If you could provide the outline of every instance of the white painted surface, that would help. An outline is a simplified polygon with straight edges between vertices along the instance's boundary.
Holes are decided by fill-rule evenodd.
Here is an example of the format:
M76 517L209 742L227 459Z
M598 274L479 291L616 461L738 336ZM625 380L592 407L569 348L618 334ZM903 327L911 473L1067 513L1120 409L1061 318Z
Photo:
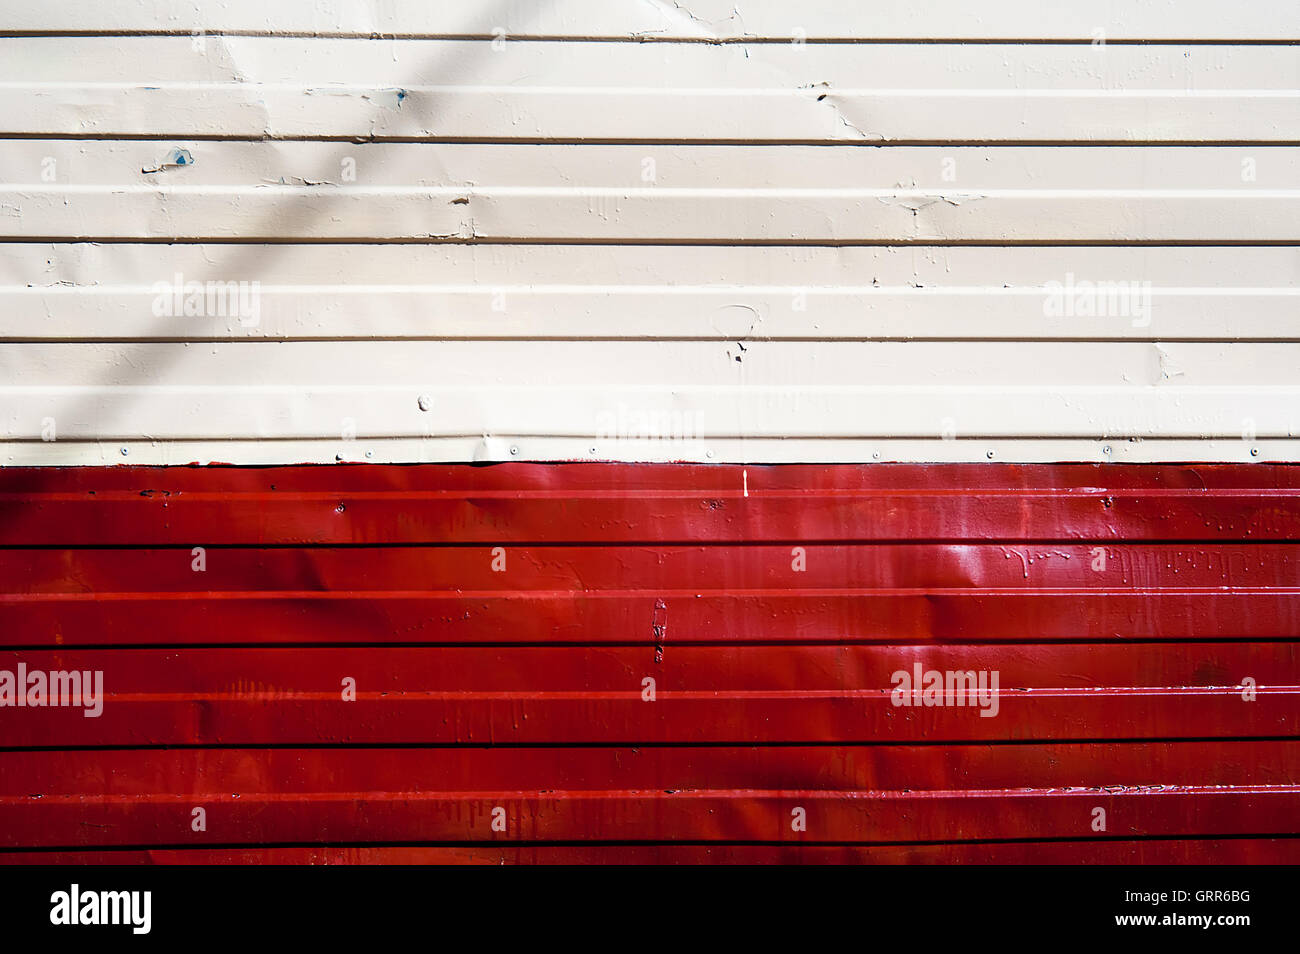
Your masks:
M373 40L228 36L74 37L0 37L0 131L58 135L391 138L539 141L634 140L649 142L1124 141L1287 141L1300 114L1300 48L1290 45L886 44L773 44L739 45L535 41L501 45L481 40Z
M1300 11L1288 4L1136 3L871 4L746 2L256 3L241 0L73 2L45 9L4 1L0 61L0 438L0 463L33 464L551 459L708 460L1300 460Z
M51 33L74 31L248 31L266 33L365 34L493 37L499 29L516 38L547 36L653 39L871 38L940 39L1039 38L1091 41L1099 28L1108 39L1300 39L1300 11L1268 0L1239 1L1227 11L1216 0L1095 0L1086 4L1056 0L1002 0L994 4L972 4L965 0L877 0L862 4L833 0L691 0L550 0L496 0L490 3L443 0L308 0L274 3L263 0L68 0L45 7L8 0L0 7L0 30Z

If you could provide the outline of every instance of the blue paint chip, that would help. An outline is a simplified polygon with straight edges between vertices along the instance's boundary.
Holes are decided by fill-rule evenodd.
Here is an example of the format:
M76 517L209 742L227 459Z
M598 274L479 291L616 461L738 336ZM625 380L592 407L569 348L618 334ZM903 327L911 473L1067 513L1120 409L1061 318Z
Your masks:
M149 174L156 173L168 168L192 165L195 161L191 153L186 149L176 147L171 150L166 157L156 168L142 168L142 173Z

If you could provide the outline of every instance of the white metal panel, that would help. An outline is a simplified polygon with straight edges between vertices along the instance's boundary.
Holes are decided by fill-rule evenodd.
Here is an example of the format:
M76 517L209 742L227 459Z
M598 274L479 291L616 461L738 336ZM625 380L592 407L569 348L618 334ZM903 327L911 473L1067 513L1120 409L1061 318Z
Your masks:
M1100 164L1093 148L944 147L834 150L807 146L756 150L714 146L542 146L229 142L118 143L36 140L19 142L0 162L0 201L8 212L6 234L26 238L427 239L438 238L750 242L957 241L1278 241L1292 236L1300 190L1284 187L1300 181L1300 148L1199 148L1114 148ZM1243 162L1255 166L1253 179L1242 182ZM54 169L54 182L39 181L46 168Z
M537 41L494 50L491 40L377 40L226 36L207 37L199 50L191 37L183 36L107 36L0 37L0 83L37 90L158 86L184 93L196 86L235 84L309 90L321 96L350 89L485 88L527 94L550 90L591 90L612 98L624 89L738 92L805 89L821 94L844 90L931 90L952 93L975 89L1077 91L1292 90L1298 56L1291 43L1263 45L1204 44L1143 44L1096 47L1090 45L1012 42L977 44L918 42L867 48L851 43L742 47L684 44ZM395 99L390 106L406 110L409 104Z
M1300 46L1143 45L1104 47L1040 44L894 44L869 57L855 44L774 45L754 50L729 46L588 42L517 44L506 52L494 52L490 41L212 38L198 54L188 37L0 37L0 133L236 137L699 141L1284 141L1300 121Z
M584 458L735 460L1068 460L1295 459L1300 440L1300 55L1295 11L1276 6L1114 3L1063 10L1052 4L829 5L772 3L310 4L157 1L0 9L2 33L0 53L0 289L0 463ZM425 39L366 39L373 32Z
M521 387L738 388L845 388L861 386L921 391L1005 385L1028 389L1081 386L1141 388L1177 384L1187 387L1285 386L1300 365L1300 343L997 341L973 342L841 341L829 349L819 341L745 342L735 340L678 342L668 349L657 342L595 341L410 341L393 348L365 348L352 341L76 344L44 343L7 344L0 349L0 377L10 389L40 387L57 392L63 385L48 385L52 373L104 387L168 386L241 387L250 380L258 385L469 389L513 385ZM580 380L557 378L556 370L583 369ZM164 417L170 410L161 406L149 413Z
M625 339L643 340L896 339L1300 340L1300 251L1293 246L1181 247L769 247L598 246L492 245L43 245L12 246L0 259L0 340L222 340L230 338ZM260 282L256 321L234 314L154 315L157 282L174 289L177 274L186 282ZM1149 310L1145 314L1051 315L1052 282L1062 285L1072 274L1076 281L1150 282Z
M948 38L952 39L1039 38L1093 41L1098 36L1117 39L1294 39L1300 37L1300 11L1268 0L1245 0L1227 7L1214 0L1097 0L1087 3L1004 0L991 4L972 4L963 0L875 0L865 4L840 0L713 0L613 2L609 0L498 0L492 4L443 0L315 0L311 2L269 3L264 0L68 0L49 7L7 0L0 7L0 31L51 33L74 31L178 31L413 35L493 37L499 29L509 37L557 36L654 39L795 39Z
M352 183L380 187L523 187L615 189L652 185L674 189L874 187L915 188L940 192L1034 189L1083 190L1274 190L1293 188L1300 182L1300 149L1293 145L1183 146L1071 146L907 146L843 148L803 145L768 146L652 144L622 145L336 142L300 141L106 140L82 139L14 139L0 151L0 183L11 185L125 186L129 185L252 186L267 184L342 186ZM652 183L643 178L646 158L654 159ZM1251 160L1254 167L1250 181L1242 179L1243 164ZM52 182L43 173L47 159L54 163ZM185 165L175 164L182 149Z
M11 440L38 441L51 426L67 440L219 440L227 437L314 438L464 437L486 435L691 439L798 438L1054 437L1103 439L1133 437L1300 438L1300 345L1199 343L839 342L832 350L817 342L682 343L571 342L479 342L447 341L377 348L345 342L94 345L9 344L0 347L0 430Z
M402 188L361 186L115 186L0 186L0 202L13 211L5 236L40 240L77 239L277 240L447 240L587 242L657 241L719 244L769 242L775 234L788 243L1106 242L1287 241L1300 217L1300 189L1145 190L991 189L938 191L894 188L742 189L475 187Z
M839 439L830 437L666 440L661 438L523 437L500 432L490 435L418 438L293 440L237 439L214 441L129 439L114 441L7 442L0 444L0 466L173 465L220 463L271 465L292 461L321 463L364 462L368 463L617 460L656 462L692 461L745 463L928 462L1002 461L1007 462L1082 461L1137 463L1201 461L1250 462L1292 462L1300 460L1300 440L1247 439L1237 436L1221 439L1097 439L903 438Z

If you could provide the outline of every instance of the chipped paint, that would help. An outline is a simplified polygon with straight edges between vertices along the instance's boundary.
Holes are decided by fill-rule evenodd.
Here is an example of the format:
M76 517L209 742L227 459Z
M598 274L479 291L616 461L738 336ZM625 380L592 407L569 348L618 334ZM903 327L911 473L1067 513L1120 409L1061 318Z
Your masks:
M168 169L189 166L194 164L194 158L189 150L177 147L172 149L162 161L154 167L141 169L141 173L148 174L157 173Z

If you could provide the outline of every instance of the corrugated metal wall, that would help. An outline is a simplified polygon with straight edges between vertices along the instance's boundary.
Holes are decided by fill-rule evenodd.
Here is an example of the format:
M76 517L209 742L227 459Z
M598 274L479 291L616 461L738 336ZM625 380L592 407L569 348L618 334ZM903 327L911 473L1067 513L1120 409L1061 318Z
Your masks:
M80 707L0 710L0 861L62 860L817 861L1296 861L1300 830L1300 471L1296 466L763 466L504 464L498 466L0 469L0 671L103 671L102 712L88 719ZM924 673L971 673L978 691L912 696L898 674Z
M547 3L73 1L50 8L0 1L0 414L0 569L0 861L1297 861L1300 811L1300 473L1300 428L1300 8L1267 2L956 3L592 0ZM19 673L102 673L101 709L15 705ZM60 467L196 461L274 467ZM955 682L953 697L926 696L931 673Z
M15 464L556 459L689 460L1288 460L1300 457L1300 259L1296 245L1300 206L1300 11L1278 3L880 4L749 2L361 3L159 2L2 5L0 21L0 213L0 459Z

